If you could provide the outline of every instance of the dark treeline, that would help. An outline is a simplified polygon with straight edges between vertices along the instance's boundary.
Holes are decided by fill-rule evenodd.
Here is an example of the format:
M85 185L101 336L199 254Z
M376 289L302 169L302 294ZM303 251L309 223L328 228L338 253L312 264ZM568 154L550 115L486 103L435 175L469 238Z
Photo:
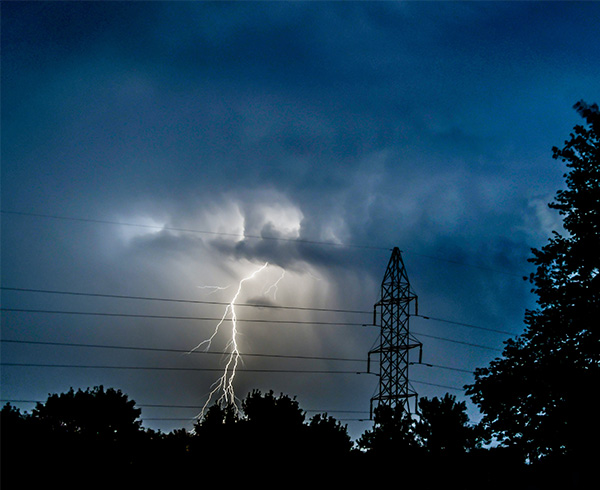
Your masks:
M328 476L361 476L364 470L383 464L404 474L403 479L413 480L418 466L435 460L438 468L443 459L457 464L481 445L477 430L467 425L465 406L447 395L444 399L421 400L422 416L417 420L384 408L376 410L375 426L353 443L345 426L326 414L318 414L308 419L296 400L287 395L253 391L243 400L240 412L233 406L212 405L191 431L180 429L168 433L142 428L141 411L121 390L101 387L51 395L45 403L38 403L31 413L24 413L8 404L1 411L2 443L2 483L40 477L49 481L80 480L112 475L120 481L126 478L139 481L167 477L174 482L191 483L197 479L221 477L228 481L249 472L256 476L278 474L293 481L311 474L317 479L326 470Z
M210 407L190 432L180 428L169 433L143 428L140 410L121 390L101 387L50 395L45 403L40 403L28 414L6 403L1 412L2 446L2 488L13 488L24 483L59 483L64 487L79 486L84 482L112 482L116 485L228 483L277 478L280 484L299 482L352 484L383 472L392 474L404 483L420 484L422 489L459 481L462 488L501 488L508 484L522 488L540 488L549 481L547 472L525 464L511 448L485 448L486 438L482 428L469 424L465 403L447 394L442 398L420 399L420 414L411 416L384 406L376 407L373 426L356 441L352 441L344 424L323 412L308 419L296 400L287 395L252 391L242 402L241 409L216 404ZM551 473L553 482L565 476L563 470Z
M344 425L324 413L309 419L293 397L255 391L247 395L239 412L232 406L213 405L191 431L177 430L167 434L142 428L139 409L121 391L99 387L49 396L45 403L38 403L30 415L6 404L1 412L3 489L37 484L59 484L62 488L87 486L101 482L123 488L130 486L149 486L257 484L268 487L295 484L354 486L391 482L396 486L414 485L418 488L559 488L586 488L594 484L600 434L597 403L593 394L600 383L600 162L600 109L580 101L574 107L587 124L577 125L562 148L553 148L553 157L567 165L566 186L548 206L563 215L563 232L555 232L543 249L532 251L536 270L529 278L539 308L525 312L525 331L519 338L507 340L501 357L475 372L475 381L465 389L482 414L479 425L469 424L465 404L450 396L419 400L419 416L410 416L398 409L382 406L375 410L373 428L352 442Z

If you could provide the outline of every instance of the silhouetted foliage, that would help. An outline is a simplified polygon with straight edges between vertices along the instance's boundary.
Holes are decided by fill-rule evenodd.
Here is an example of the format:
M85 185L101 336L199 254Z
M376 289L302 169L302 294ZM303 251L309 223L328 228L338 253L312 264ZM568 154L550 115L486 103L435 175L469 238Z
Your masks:
M241 428L245 440L251 442L252 450L256 452L254 457L258 462L277 461L279 465L297 465L297 459L303 452L307 443L306 436L305 415L296 400L281 393L277 398L272 391L263 394L257 390L253 390L242 403L242 410L244 414L244 418Z
M135 402L130 400L121 391L110 388L105 391L103 385L92 389L74 391L72 387L67 393L50 395L45 403L38 403L32 414L33 418L38 420L43 428L58 434L79 436L93 439L97 442L113 442L126 440L139 432L141 427L141 421L137 420L141 414L141 410L135 407Z
M42 478L49 481L69 477L76 479L103 470L98 479L109 469L117 472L132 466L145 442L145 436L138 418L142 412L121 391L112 389L106 390L102 386L84 391L72 389L60 395L50 395L45 403L38 403L31 414L22 414L6 406L2 411L3 478L14 478L24 472L29 480Z
M191 437L189 448L194 458L203 458L215 464L229 453L233 447L237 447L241 439L239 426L240 418L234 406L230 405L223 406L220 404L215 404L208 408L202 419L197 421L194 427L192 439Z
M14 467L26 458L36 454L37 450L35 443L36 437L39 432L35 424L31 423L31 417L26 413L22 413L19 409L7 403L2 409L0 413L0 427L2 439L2 473L4 477L5 468Z
M210 437L211 435L222 431L224 427L230 427L239 421L239 416L234 406L230 405L223 406L220 404L215 404L208 408L206 413L201 420L197 421L194 426L194 431L197 436L204 437Z
M352 449L353 445L351 438L347 431L347 426L341 424L341 422L326 414L317 414L311 418L308 426L309 440L314 441L311 451L322 457L324 455L331 457L335 455L342 455L349 454Z
M272 473L276 467L281 472L295 470L305 465L316 466L324 462L328 464L348 456L352 448L352 442L346 428L332 417L321 414L315 415L307 424L305 413L295 399L283 394L276 396L273 391L263 393L255 389L241 402L241 413L232 405L226 406L217 403L209 407L202 419L195 424L189 447L191 460L200 459L214 468L229 467L234 459L236 468L257 471L263 469Z
M440 453L453 454L468 452L480 446L480 440L477 428L470 425L465 402L457 402L455 397L447 393L442 399L436 397L432 399L420 398L419 403L420 414L415 426L415 432L421 446L425 448L429 453L440 454Z
M532 249L536 270L530 277L539 308L525 313L526 332L514 340L507 341L501 358L492 361L489 366L477 370L475 383L467 387L467 392L484 414L482 422L491 435L507 446L515 448L529 461L562 461L571 466L590 464L590 448L600 436L596 404L588 392L600 383L599 317L600 318L600 114L598 106L579 102L574 107L586 122L586 126L577 125L562 149L553 148L553 157L567 164L566 188L559 191L550 206L562 215L564 229L561 234L557 230L542 249Z
M386 405L378 405L374 411L374 428L365 432L359 439L357 443L360 448L371 452L378 455L394 456L405 455L418 447L415 431L415 422L411 416L405 413L401 405L392 408Z
M274 397L274 392L270 391L264 395L258 390L253 390L242 403L242 410L246 419L250 424L264 428L272 428L278 432L287 428L292 429L296 429L302 426L305 420L305 413L300 409L299 404L296 400L286 395L282 394L278 397Z

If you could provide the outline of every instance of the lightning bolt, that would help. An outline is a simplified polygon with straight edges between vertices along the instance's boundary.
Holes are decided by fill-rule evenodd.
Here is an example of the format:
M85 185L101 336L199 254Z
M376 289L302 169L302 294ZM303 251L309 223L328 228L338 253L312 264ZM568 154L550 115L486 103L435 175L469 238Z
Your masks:
M277 290L278 292L278 286L279 282L283 279L287 271L283 270L281 275L271 286L265 290L264 295L269 294L270 291L273 290L273 299L276 300Z
M225 290L229 288L231 286L227 286L221 287L223 286L216 286L204 285L202 286L197 286L197 288L202 289L207 289L211 290L208 294L210 295L215 293L217 291Z
M226 307L225 311L221 319L216 326L212 335L207 339L203 341L190 351L190 353L205 345L205 350L209 350L213 340L218 333L221 326L230 314L230 318L232 324L231 337L227 345L230 352L225 366L223 375L213 384L207 400L197 418L201 419L214 396L220 391L223 392L216 402L225 405L231 405L236 410L235 396L233 384L240 355L237 339L237 317L235 309L235 305L243 287L244 283L251 280L268 266L268 261L265 264L248 276L240 280L237 291L230 302Z

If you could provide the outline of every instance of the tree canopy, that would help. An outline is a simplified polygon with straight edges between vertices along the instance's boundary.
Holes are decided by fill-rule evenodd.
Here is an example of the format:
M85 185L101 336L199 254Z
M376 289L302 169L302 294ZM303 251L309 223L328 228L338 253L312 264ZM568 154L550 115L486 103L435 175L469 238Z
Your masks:
M417 443L414 431L414 420L406 413L401 405L397 405L394 407L387 405L378 405L374 411L374 426L372 430L368 430L361 436L357 442L360 448L374 453L380 455L396 455L405 454L417 447Z
M447 453L455 454L469 451L477 448L480 442L479 433L476 427L470 425L465 401L457 402L456 397L447 393L443 398L434 397L433 399L421 398L419 402L420 415L415 427L415 433L420 443L428 452L436 454Z
M128 437L140 431L141 425L141 410L135 407L135 403L119 390L109 388L105 390L102 385L91 389L73 391L72 387L67 393L50 395L45 403L38 403L33 411L33 417L39 421L42 426L49 430L66 434L80 435L100 440L115 441Z
M565 189L559 190L549 207L558 211L563 218L563 230L554 231L544 248L532 250L533 256L529 261L537 267L530 277L538 307L525 313L525 330L523 334L506 342L502 356L485 367L476 370L474 384L467 386L467 392L483 413L483 424L489 434L505 445L516 448L527 461L539 461L549 458L567 457L581 462L588 458L590 443L599 436L595 402L590 394L600 382L599 318L600 314L600 142L600 112L597 105L578 102L574 108L585 121L585 125L577 125L562 148L553 147L553 158L566 164Z

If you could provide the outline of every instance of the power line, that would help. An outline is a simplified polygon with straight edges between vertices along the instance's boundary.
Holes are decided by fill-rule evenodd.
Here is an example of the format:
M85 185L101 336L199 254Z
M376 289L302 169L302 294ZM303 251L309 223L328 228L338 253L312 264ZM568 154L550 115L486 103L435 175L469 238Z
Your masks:
M0 311L13 312L20 312L42 314L58 314L109 317L142 318L158 319L181 320L208 321L221 321L223 318L190 317L142 314L109 313L103 312L86 312L55 310L25 309L9 308L0 308ZM269 324L291 324L317 326L342 326L365 327L377 327L376 325L346 322L332 322L277 320L253 319L239 319L236 321L241 322ZM501 351L502 349L489 346L442 337L413 331L413 333L421 337L444 341L467 346L496 351ZM225 320L231 321L229 318Z
M91 316L114 317L137 318L180 320L209 321L220 322L224 318L185 316L146 314L113 313L105 312L90 312L78 311L56 310L13 308L0 308L0 311L48 314L78 315ZM313 325L348 326L368 326L362 323L340 322L307 321L285 320L247 319L237 319L237 322L246 323L288 324ZM225 321L231 321L231 319L225 319Z
M180 371L203 372L222 372L221 368L202 368L180 367L140 366L89 365L75 364L23 363L9 363L1 362L0 366L7 367L22 367L45 368L70 369L98 369L131 370L151 370L176 372ZM336 370L305 370L283 369L258 369L238 368L236 372L260 373L265 374L304 374L351 375L372 375L374 374L364 371ZM460 391L464 391L464 388L421 381L419 380L411 380L411 383L427 385Z
M184 405L162 404L135 403L135 406L141 408L159 408L182 409L202 409L203 405ZM368 414L369 411L336 409L330 410L306 409L302 409L303 412L312 413L338 413L361 414ZM7 399L1 398L0 402L9 403L44 403L44 400L35 400L13 399Z
M138 300L181 303L227 306L228 302L198 300L171 298L142 296L134 295L122 295L103 293L98 293L25 288L5 287L0 287L0 290L48 294L67 295L89 297ZM245 307L264 308L288 310L309 311L357 314L367 314L371 315L373 311L363 310L339 309L293 306L251 303L238 303L235 307ZM450 324L485 331L509 335L515 335L515 333L505 330L491 328L432 316L415 314L410 316L422 319Z
M191 350L159 348L132 346L124 346L100 344L69 343L65 342L29 341L24 340L0 339L1 343L11 343L40 345L59 346L85 348L113 349L118 350L129 350L188 354L207 354L218 355L229 354L229 352L219 351L195 351ZM336 361L359 362L366 362L366 359L315 356L253 353L239 353L244 357L263 357L293 359L316 360Z
M157 297L153 297L96 293L39 289L4 287L0 287L1 290L12 291L51 294L66 295L107 298L169 302L226 306L231 303L226 302L197 300ZM236 307L246 307L265 308L289 310L312 311L361 314L371 314L373 311L341 309L319 308L310 307L288 306L254 303L236 303Z
M419 318L456 325L486 331L503 334L516 335L515 333L503 330L484 327L479 326L471 324L439 318L422 315L411 315L418 318Z
M174 421L193 422L197 420L195 417L189 418L185 418L179 417L181 418L171 417L162 417L154 418L156 417L149 418L145 417L141 417L142 422L149 421ZM348 422L352 421L357 422L371 422L371 420L367 418L337 418L336 416L336 420L340 422ZM326 413L325 411L320 413Z
M418 362L410 362L409 364L411 365L427 367L442 369L466 373L473 374L473 370L470 370L448 366L446 366L437 364Z
M204 407L201 405L181 405L159 404L136 404L137 407L144 408L164 408L187 409L201 409ZM353 413L368 414L368 411L350 410L326 410L306 409L302 409L302 411L310 413Z
M411 383L436 387L447 389L455 391L465 391L465 388L463 388L447 385L428 382L412 380L410 380L410 384Z
M223 372L223 368L205 368L183 367L138 366L120 366L100 364L96 365L68 364L29 363L9 363L1 362L0 366L9 367L29 367L50 368L73 369L104 369L127 370L147 370L170 371L214 372ZM365 371L335 370L307 370L285 369L265 369L237 368L236 373L245 372L253 373L300 374L372 374Z
M220 236L227 236L239 238L280 241L314 245L331 246L342 248L354 248L378 250L390 250L394 247L386 247L370 245L348 243L344 244L314 240L256 235L250 235L242 233L237 233L217 232L215 231L142 224L90 218L72 217L62 215L15 211L0 210L0 213L18 216L22 216L78 222L97 224L124 226L172 231ZM485 270L510 276L522 278L524 275L485 266L470 264L455 260L420 253L408 250L404 250L404 252L434 260L450 263L461 266Z
M174 349L132 346L75 343L61 342L37 341L6 339L0 339L0 342L5 343L41 345L67 347L84 348L112 349L117 350L127 350L189 354L206 354L219 355L228 354L228 352L220 351L193 351L181 349ZM366 362L365 358L351 358L320 356L294 355L254 353L239 353L244 357L256 357L309 360L317 360L341 362ZM427 363L411 363L411 364L466 373L473 373L473 371L454 367Z
M446 338L446 337L435 336L419 332L415 332L414 329L412 333L418 335L419 337L423 337L432 339L437 340L473 347L489 350L501 352L502 349L484 345L482 344L471 343L469 342Z
M256 235L251 235L243 233L232 233L195 229L164 226L124 222L109 220L65 216L61 215L1 210L1 214L7 214L59 220L90 223L133 227L192 233L213 235L220 236L228 236L238 238L281 241L291 242L304 244L332 246L343 248L356 248L380 250L389 250L389 247L353 244L344 244L314 240L270 236Z
M160 315L112 313L98 312L79 312L73 311L51 310L26 309L4 308L0 308L0 311L48 314L83 315L91 316L114 317L162 319L179 320L212 321L221 321L221 318L189 317ZM237 321L242 323L247 322L269 324L294 324L318 326L347 326L376 327L376 325L362 324L358 323L330 322L320 322L312 321L308 322L300 321L274 320L255 319L251 320L246 320L238 319ZM474 347L496 351L502 351L500 349L489 346L451 339L445 337L435 336L413 331L413 333L421 337L429 338Z
M327 410L303 409L302 411L306 413L327 414L347 414L361 414L368 415L369 411L347 410ZM194 422L198 420L196 416L192 417L146 417L141 414L140 418L143 422L150 421L177 421ZM143 408L195 409L198 410L203 406L164 405L160 404L136 404L136 407ZM8 399L0 399L0 402L5 403L44 403L44 400L30 400ZM370 421L370 419L360 418L335 417L336 420L341 422L358 421Z

